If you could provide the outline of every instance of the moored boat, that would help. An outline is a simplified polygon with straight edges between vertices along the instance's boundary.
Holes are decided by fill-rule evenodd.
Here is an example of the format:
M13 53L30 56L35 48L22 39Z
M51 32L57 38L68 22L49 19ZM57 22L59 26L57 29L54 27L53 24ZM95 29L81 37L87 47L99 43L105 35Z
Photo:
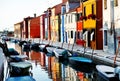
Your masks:
M77 57L79 56L75 57L77 56L73 57L69 57L68 61L69 59L69 65L73 68L77 70L79 70L85 72L91 72L94 67L93 61L91 59L83 57ZM89 68L88 69L88 67L89 67Z
M29 62L10 62L9 65L10 72L9 70L10 76L17 76L30 75L30 73L29 69L32 68L32 64Z
M38 52L40 51L40 47L38 46L41 44L37 43L33 43L35 44L31 44L30 49Z
M50 46L48 45L50 44L41 44L40 46L39 44L40 51L45 52L47 52L46 47Z
M50 46L46 47L46 49L47 53L54 54L53 50L57 48L58 47L51 46Z
M25 44L22 45L22 50L26 52L30 51L30 44L25 43Z
M93 63L91 59L83 57L82 57L76 56L78 57L69 57L69 62L75 64L83 64L86 65L84 64L88 65Z
M8 48L8 50L9 54L8 52L9 56L12 55L19 55L19 53L13 48Z
M120 81L118 76L116 76L115 69L115 68L110 66L104 65L96 65L96 68L98 72L99 80L100 81Z
M7 81L36 81L33 77L29 76L19 76L17 77L10 77L5 80Z
M68 60L68 57L71 56L71 55L68 50L60 48L57 48L53 50L53 51L55 55L58 59L60 61Z

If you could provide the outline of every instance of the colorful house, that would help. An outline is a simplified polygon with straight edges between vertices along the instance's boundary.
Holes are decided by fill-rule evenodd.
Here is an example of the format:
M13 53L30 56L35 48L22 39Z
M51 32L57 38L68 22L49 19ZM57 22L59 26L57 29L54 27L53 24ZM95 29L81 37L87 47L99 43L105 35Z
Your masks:
M45 15L46 15L44 20L45 22L45 39L47 40L51 40L51 29L50 25L51 27L50 22L51 10L51 8L48 8L46 12L45 10Z
M30 26L29 31L30 29L29 33L29 37L32 38L40 38L40 16L36 17L34 17L34 18L30 20Z
M19 23L14 24L14 37L18 39L21 39L22 34L21 31L22 33L23 22L19 22Z
M80 1L75 0L77 1L72 0L68 0L68 1L63 4L65 5L62 5L62 7L61 11L62 9L61 14L61 22L62 20L61 25L61 42L64 42L69 43L69 42L73 43L75 38L76 26L76 14L75 16L76 12L73 12L73 14L71 11L78 7L79 7L80 3ZM70 11L71 13L69 13Z
M76 19L77 9L80 5L80 4L79 0L78 2L74 1L76 2L68 2L70 1L66 2L65 6L66 4L65 8L66 6L66 13L64 15L64 28L65 26L64 30L66 30L64 32L65 36L64 37L65 41L64 42L73 44L75 42L76 38L75 39L76 35L77 22Z
M118 43L120 39L120 14L119 16L120 9L119 11L120 5L119 6L120 0L103 0L103 29L102 27L103 35L103 50L110 53L115 54L118 47Z
M77 8L77 21L76 34L76 41L78 39L82 39L82 35L83 29L82 31L83 27L82 29L83 25L82 22L83 24L82 20L80 20L81 15L82 17L82 3L80 1L80 7Z
M43 15L40 15L40 38L41 40L45 39L45 23L44 18L45 20L45 14L41 14Z
M61 33L60 37L61 36L60 38L62 43L63 42L65 41L64 36L65 38L65 32L64 27L65 29L64 24L64 14L66 10L65 5L62 5L61 10L61 26L60 30L62 31L60 31Z
M81 18L83 21L83 38L86 42L86 47L90 47L94 49L103 49L103 38L102 31L99 30L102 28L102 0L96 0L98 1L94 0L84 0L83 3L83 16Z
M29 35L28 34L30 33L28 33L30 26L30 24L29 23L32 18L33 17L26 17L28 18L24 18L23 23L22 34L22 38L26 39L26 37L27 39Z
M54 41L60 41L59 37L60 39L60 21L61 23L60 19L61 9L62 2L61 4L55 5L55 6L51 8L51 21L50 19L51 23L51 40Z
M65 16L65 35L66 43L71 43L72 45L75 41L75 39L76 35L75 37L76 33L75 35L77 26L76 17L76 9L72 9L74 10L71 10L63 16Z

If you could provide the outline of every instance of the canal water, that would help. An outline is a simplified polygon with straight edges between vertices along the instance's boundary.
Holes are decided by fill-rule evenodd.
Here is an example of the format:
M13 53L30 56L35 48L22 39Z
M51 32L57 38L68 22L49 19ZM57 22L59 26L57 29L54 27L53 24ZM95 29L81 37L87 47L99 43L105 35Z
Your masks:
M100 81L98 75L97 77L97 72L94 68L93 70L88 72L86 70L85 72L77 69L77 71L75 68L71 67L67 61L65 62L58 62L58 60L54 57L56 56L51 56L48 54L46 54L42 52L28 51L30 52L23 52L21 47L17 44L12 43L8 42L7 45L8 43L8 48L13 48L21 54L25 54L29 57L28 59L32 64L32 68L31 72L32 74L31 76L37 81Z

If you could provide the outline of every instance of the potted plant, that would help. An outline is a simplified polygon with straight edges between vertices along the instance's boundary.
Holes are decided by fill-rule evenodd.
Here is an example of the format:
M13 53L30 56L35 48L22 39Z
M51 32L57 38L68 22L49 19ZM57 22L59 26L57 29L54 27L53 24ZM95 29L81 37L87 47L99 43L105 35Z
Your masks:
M88 17L88 19L92 18L92 14L89 14Z
M87 20L87 16L83 16L83 19L86 20Z
M96 15L94 14L92 14L92 19L95 19L96 17Z
M94 14L89 14L88 17L89 20L91 18L94 19L96 18L96 15Z
M84 17L82 16L80 16L80 20L83 20Z

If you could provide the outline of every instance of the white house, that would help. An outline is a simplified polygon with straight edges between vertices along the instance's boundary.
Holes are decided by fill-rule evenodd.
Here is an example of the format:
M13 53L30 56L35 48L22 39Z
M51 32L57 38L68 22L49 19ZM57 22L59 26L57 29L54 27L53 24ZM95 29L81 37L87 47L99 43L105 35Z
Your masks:
M120 8L119 10L120 6L120 0L103 0L103 30L102 28L103 32L103 50L108 52L112 54L116 54L115 53L116 50L118 45L118 41L117 37L120 36L120 31L119 33L120 29L120 13L119 15L120 11ZM114 31L115 29L115 33Z

